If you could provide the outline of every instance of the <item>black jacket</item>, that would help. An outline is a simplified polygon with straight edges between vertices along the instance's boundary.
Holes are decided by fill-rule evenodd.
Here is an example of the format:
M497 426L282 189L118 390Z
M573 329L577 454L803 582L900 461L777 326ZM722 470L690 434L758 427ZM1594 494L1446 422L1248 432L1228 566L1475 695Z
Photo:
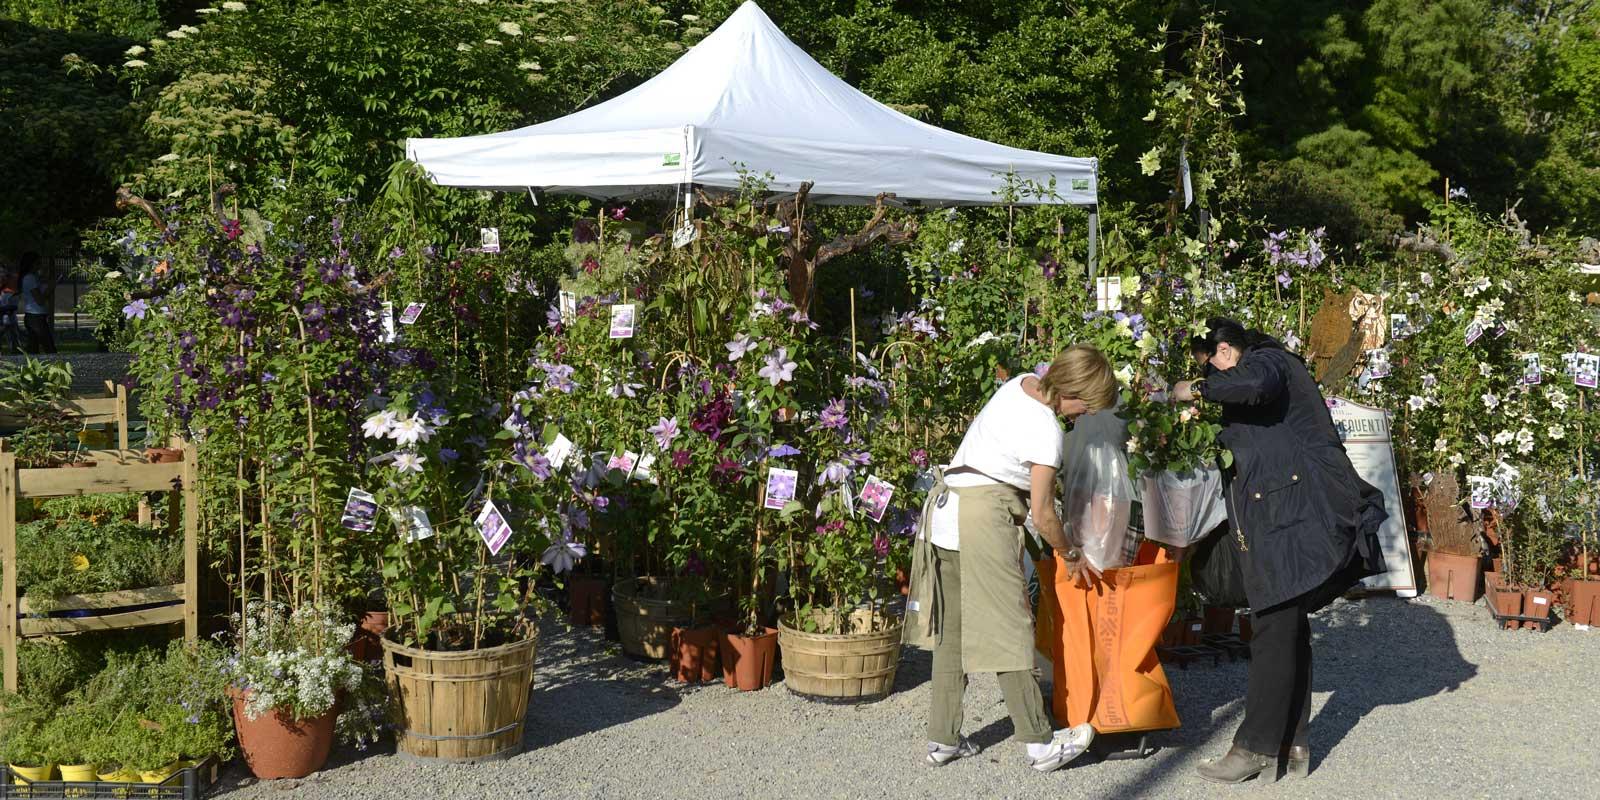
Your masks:
M1261 610L1316 592L1315 608L1326 604L1360 578L1381 571L1382 559L1375 534L1385 518L1381 493L1359 478L1342 444L1324 400L1303 361L1271 342L1247 350L1237 365L1227 370L1209 370L1203 393L1205 401L1219 403L1223 409L1222 443L1233 453L1234 464L1224 488L1235 535L1243 536L1245 589L1253 609Z

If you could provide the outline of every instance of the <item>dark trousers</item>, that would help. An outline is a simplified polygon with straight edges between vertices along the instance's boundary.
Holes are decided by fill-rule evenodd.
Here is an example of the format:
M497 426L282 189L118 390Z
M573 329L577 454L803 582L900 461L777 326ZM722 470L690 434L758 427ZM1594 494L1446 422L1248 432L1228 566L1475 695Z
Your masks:
M22 338L15 308L0 309L0 343L10 352L21 352L23 348Z
M28 335L28 352L33 354L44 353L57 353L50 327L50 320L48 315L42 314L24 314L25 325Z
M1234 745L1254 753L1272 756L1282 755L1290 746L1307 746L1311 701L1312 651L1308 616L1309 604L1317 601L1309 595L1253 614L1253 633L1244 719L1234 738Z

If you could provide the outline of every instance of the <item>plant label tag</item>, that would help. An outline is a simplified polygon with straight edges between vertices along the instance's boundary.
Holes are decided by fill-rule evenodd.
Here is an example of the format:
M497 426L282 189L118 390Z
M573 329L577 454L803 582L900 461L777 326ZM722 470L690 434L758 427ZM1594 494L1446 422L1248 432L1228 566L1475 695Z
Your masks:
M499 231L496 227L480 228L481 250L485 253L497 254L501 252Z
M658 482L652 468L656 460L656 455L650 454L641 456L630 452L625 455L633 456L635 460L635 465L630 477L635 480L646 482L654 485Z
M1549 599L1544 597L1534 597L1532 602L1536 605L1549 605Z
M686 220L683 225L674 230L672 241L674 248L681 248L687 246L699 238L699 231L698 227L694 225L692 221Z
M1575 363L1575 369L1574 380L1577 386L1587 388L1595 388L1600 385L1600 354L1580 353Z
M1202 630L1202 623L1191 623L1189 630L1194 633L1200 633Z
M1484 334L1484 325L1474 320L1468 327L1465 334L1465 343L1469 346L1473 345Z
M555 440L545 448L544 455L553 471L560 471L574 452L574 443L562 434L557 433Z
M634 335L635 325L635 304L618 304L611 306L609 338L613 339L624 338L630 338Z
M416 302L408 304L402 313L399 318L399 324L408 326L416 323L420 317L427 303Z
M369 532L373 530L378 507L372 494L357 488L350 488L341 519L341 527L358 532Z
M881 522L888 507L895 490L892 485L873 475L868 477L860 493L861 505L869 517L875 522Z
M389 513L404 541L409 544L432 537L434 533L429 516L425 510L419 507L412 506L396 509L389 509Z
M610 457L606 464L607 470L613 470L623 473L625 477L631 475L637 462L638 458L637 454L630 451L625 451L620 454L615 454Z
M394 343L397 339L397 330L392 302L384 301L378 313L378 321L382 330L380 341L384 343Z
M575 293L567 290L558 291L560 321L564 325L570 325L576 322L577 316L577 299Z
M1101 312L1113 312L1121 310L1122 278L1118 277L1096 278L1096 294L1097 310Z
M1387 349L1378 348L1367 352L1369 364L1369 379L1381 379L1390 375L1391 367Z
M769 467L765 491L764 508L774 510L781 510L796 497L798 478L797 470L775 467Z
M1591 629L1589 625L1585 624L1574 624L1574 630L1581 631L1587 631Z
M482 539L492 555L497 556L512 534L509 524L491 499L486 501L483 509L475 520Z
M1391 328L1390 335L1392 339L1401 339L1408 338L1411 334L1409 319L1407 314L1401 313L1390 314L1390 320Z
M1538 385L1542 383L1542 367L1539 353L1528 353L1523 356L1524 366L1523 381L1524 385Z
M1468 476L1468 481L1471 488L1470 493L1470 507L1479 510L1487 509L1493 506L1493 494L1494 482L1489 478L1481 476Z

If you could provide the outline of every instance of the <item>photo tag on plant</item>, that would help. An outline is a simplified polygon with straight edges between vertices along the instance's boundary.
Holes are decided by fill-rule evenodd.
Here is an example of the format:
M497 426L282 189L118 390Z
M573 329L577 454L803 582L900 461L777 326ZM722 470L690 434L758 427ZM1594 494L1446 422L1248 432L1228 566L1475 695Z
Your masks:
M1493 480L1487 477L1468 475L1468 481L1470 488L1470 507L1479 510L1487 509L1492 507L1495 484Z
M871 519L875 522L881 522L886 512L895 490L893 486L874 475L870 475L867 479L861 491L860 497L861 505Z
M682 248L695 241L699 236L699 228L695 226L691 220L685 220L681 226L674 230L672 241L674 248Z
M611 306L609 338L615 339L622 338L630 338L634 335L635 327L635 304L618 304Z
M1390 333L1391 339L1401 339L1408 338L1411 334L1410 322L1407 314L1401 313L1390 314L1391 329Z
M1121 310L1122 277L1103 277L1096 279L1096 294L1097 310L1101 312L1113 312Z
M389 509L389 513L404 541L409 544L432 537L434 533L430 518L425 510L419 507L411 506L397 509Z
M1369 379L1379 379L1387 377L1391 370L1388 351L1382 348L1368 351L1367 355L1369 364Z
M558 294L560 320L563 325L572 325L577 319L577 299L575 293L567 290L560 290Z
M769 466L765 492L764 508L774 510L781 510L791 501L795 498L797 492L798 474L796 470Z
M1539 353L1529 353L1523 355L1524 368L1523 381L1524 385L1537 385L1542 383L1542 367Z
M557 433L555 438L546 448L543 453L553 471L560 471L574 452L574 443L562 434Z
M1577 386L1587 388L1597 388L1600 384L1600 354L1580 353L1575 363L1575 370L1574 381Z
M653 472L653 466L656 461L656 456L652 454L640 455L629 452L627 455L632 455L635 459L635 465L631 475L631 479L642 481L653 485L657 484L657 479Z
M350 488L341 519L341 527L358 532L371 532L374 528L378 506L373 495L361 489Z
M408 326L415 324L423 313L426 303L418 302L414 302L408 304L402 313L399 318L399 324Z
M1503 337L1508 332L1508 328L1503 324L1496 327L1493 332L1495 338L1497 339Z
M613 454L607 462L606 466L608 470L614 470L624 473L625 477L631 475L638 461L638 455L630 451L625 451L620 454Z
M382 334L380 338L382 343L394 343L397 339L397 330L392 302L384 301L381 306L378 320L382 329Z
M501 512L491 499L486 501L483 509L475 520L481 537L492 555L496 556L510 538L511 534L511 528Z
M1577 366L1577 361L1580 354L1576 352L1570 352L1562 355L1563 369L1563 374L1568 377L1572 377L1576 374Z
M500 236L497 227L480 228L480 234L481 242L480 249L485 253L497 254L501 252L500 245Z
M1481 323L1474 321L1468 325L1465 335L1465 343L1469 346L1473 345L1484 334L1484 327Z

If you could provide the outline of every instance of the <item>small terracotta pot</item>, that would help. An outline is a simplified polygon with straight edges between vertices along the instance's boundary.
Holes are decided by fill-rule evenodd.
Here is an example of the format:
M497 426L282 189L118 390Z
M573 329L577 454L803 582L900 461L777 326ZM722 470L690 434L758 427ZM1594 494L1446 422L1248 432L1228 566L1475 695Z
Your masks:
M605 624L606 615L607 583L604 578L596 576L570 576L567 582L569 602L569 623L576 626L593 626Z
M1553 610L1555 602L1555 596L1552 592L1544 590L1531 590L1523 592L1523 615L1548 619ZM1542 627L1539 622L1527 621L1522 624L1524 628L1537 630Z
M1523 603L1523 594L1520 590L1500 588L1491 593L1490 597L1496 611L1500 616L1521 616ZM1520 621L1507 621L1504 626L1510 630L1519 627Z
M1429 552L1427 562L1428 593L1438 598L1473 602L1482 595L1480 584L1482 565L1480 557L1447 553L1436 551Z
M147 448L142 452L149 463L171 463L178 462L182 460L183 451L178 448Z
M1491 559L1491 571L1495 573L1503 573L1503 559L1498 557Z
M764 627L763 633L755 637L748 637L735 633L724 633L721 638L720 651L724 681L727 686L742 691L755 691L770 685L777 654L778 632L776 628Z
M1239 613L1238 618L1239 638L1246 643L1250 642L1253 636L1252 618L1249 613Z
M1204 622L1202 618L1198 616L1190 616L1183 619L1183 643L1186 645L1199 645L1202 640L1202 635L1204 631Z
M1489 571L1483 573L1485 590L1491 592L1495 591L1501 588L1501 573L1497 571Z
M1568 621L1574 624L1591 625L1600 625L1600 581L1584 580L1574 580L1569 582L1568 601Z
M252 773L259 779L301 778L321 769L328 759L333 742L337 710L332 710L314 719L294 720L284 711L276 709L253 720L249 719L244 708L248 692L230 688L228 693L233 702L233 712L240 750Z
M353 637L346 649L356 660L364 662L376 661L382 658L382 649L380 641L390 622L390 613L386 611L369 611L362 614Z
M715 681L720 670L719 641L722 637L721 630L715 627L705 627L690 629L674 627L671 636L669 659L671 676L676 680L686 683L697 683Z

